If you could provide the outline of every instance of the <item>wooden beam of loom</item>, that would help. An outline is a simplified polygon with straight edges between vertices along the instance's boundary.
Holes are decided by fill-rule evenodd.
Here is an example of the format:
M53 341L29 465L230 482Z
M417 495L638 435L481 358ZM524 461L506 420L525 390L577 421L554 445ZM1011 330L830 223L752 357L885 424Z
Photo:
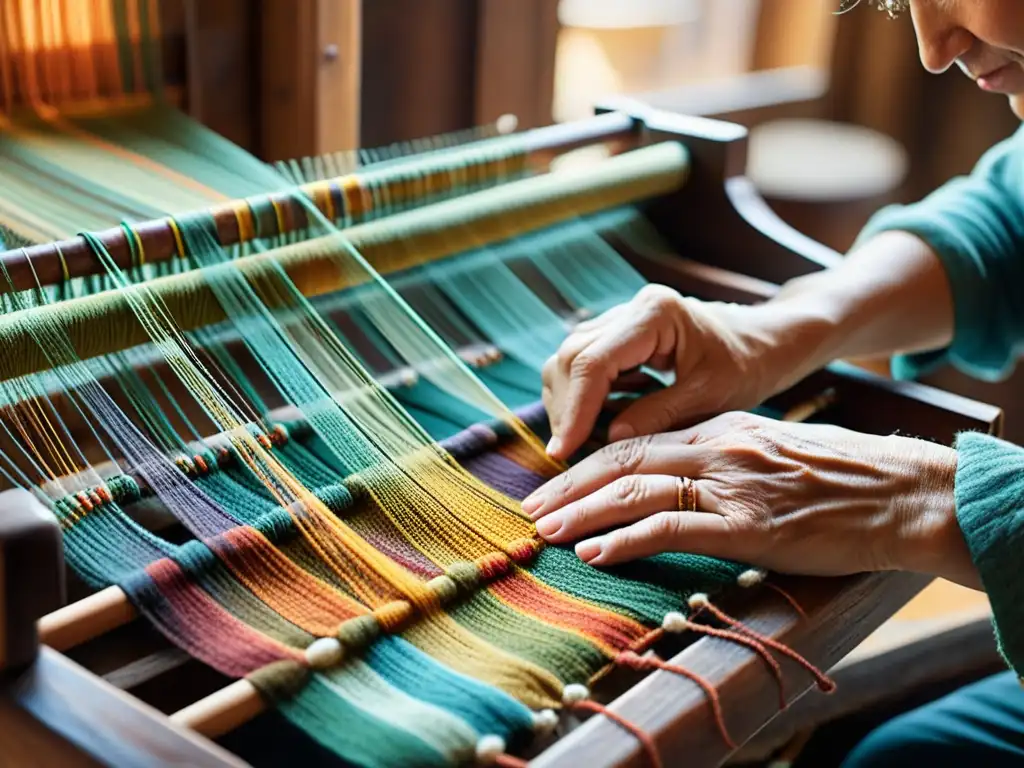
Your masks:
M0 494L0 672L29 663L36 656L38 641L33 615L38 616L38 611L56 610L64 601L65 590L63 551L60 530L50 510L42 505L29 491L19 489Z
M634 203L680 189L688 175L688 155L681 143L665 142L615 157L595 167L519 181L474 194L469 204L465 198L447 201L354 227L340 233L235 260L208 268L154 279L146 284L147 294L158 299L180 330L188 331L228 319L209 284L213 275L240 272L252 281L271 280L283 268L299 291L311 298L374 279L343 251L347 242L380 272L397 271L539 229L574 216L584 216L606 208ZM0 335L5 351L0 372L7 379L49 369L51 362L32 331L44 322L65 330L78 358L85 359L147 343L151 338L123 291L108 291L0 316Z
M327 201L320 191L327 190L334 210L344 210L345 189L378 182L394 174L394 168L379 171L371 170L269 194L249 201L236 201L210 209L221 245L232 245L246 240L239 227L236 211L241 206L264 209L268 212L255 223L259 232L269 236L297 230L306 225L308 213L295 199L299 193L311 201L326 215ZM103 273L104 269L84 239L77 237L62 241L2 252L0 259L15 290L30 290L38 285L57 285L65 279ZM609 113L589 120L532 130L517 138L529 167L543 169L554 157L578 148L604 142L619 150L625 144L637 145L638 122L630 115ZM175 236L166 218L134 225L148 263L167 261L177 255ZM438 174L440 163L457 162L462 155L473 156L487 141L474 143L447 152L431 153L409 159L399 167L404 180L410 174ZM96 233L117 266L129 269L134 263L133 251L122 228L116 227ZM281 209L284 228L272 213L275 207ZM11 290L5 280L0 286L0 292Z

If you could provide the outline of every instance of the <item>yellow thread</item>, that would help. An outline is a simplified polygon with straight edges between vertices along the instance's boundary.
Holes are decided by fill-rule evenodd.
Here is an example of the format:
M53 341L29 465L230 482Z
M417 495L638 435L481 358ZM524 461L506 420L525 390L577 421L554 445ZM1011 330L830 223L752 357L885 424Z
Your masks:
M54 243L59 260L62 272L63 279L66 284L71 279L68 266L66 260L59 243Z
M246 242L255 238L255 227L252 220L252 213L247 200L239 200L234 202L233 209L239 232L239 236L240 242Z
M145 264L145 252L142 239L139 234L134 228L129 228L136 245L136 249L139 267L143 267Z
M330 222L335 222L335 209L330 184L329 182L324 182L311 187L314 203L319 210L323 213ZM324 201L320 202L318 199L318 196L322 196Z
M278 202L271 197L269 200L274 210L277 224L277 230L278 234L283 234L286 232L283 211Z
M185 259L185 251L182 237L176 221L172 218L165 219L172 231L175 241L178 254L180 258Z
M354 174L342 178L339 185L346 205L348 215L354 218L368 212L372 207L369 200L364 196L362 186L359 177Z

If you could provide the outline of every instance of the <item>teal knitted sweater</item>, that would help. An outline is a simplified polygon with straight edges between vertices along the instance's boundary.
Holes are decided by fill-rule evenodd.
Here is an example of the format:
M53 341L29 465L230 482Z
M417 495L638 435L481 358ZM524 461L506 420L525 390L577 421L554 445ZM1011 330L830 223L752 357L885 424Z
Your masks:
M1011 372L1024 345L1024 126L1011 137L987 151L969 175L952 180L921 201L907 206L891 206L876 214L859 237L859 243L885 230L909 231L926 241L940 257L948 276L954 300L955 332L949 347L920 354L900 356L893 360L893 376L907 380L946 364L982 380L998 380ZM958 519L992 605L996 636L1004 659L1024 678L1024 449L980 433L963 433L957 438L958 462L955 491Z

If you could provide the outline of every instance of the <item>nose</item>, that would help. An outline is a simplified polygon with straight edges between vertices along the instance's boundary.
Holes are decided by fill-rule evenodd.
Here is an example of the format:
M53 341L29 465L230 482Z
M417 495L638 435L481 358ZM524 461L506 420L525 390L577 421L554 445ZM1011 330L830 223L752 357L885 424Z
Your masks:
M918 44L920 61L926 70L934 74L943 73L961 57L968 53L976 42L975 37L966 29L958 24L951 6L938 3L927 3L917 4L911 3L911 13Z

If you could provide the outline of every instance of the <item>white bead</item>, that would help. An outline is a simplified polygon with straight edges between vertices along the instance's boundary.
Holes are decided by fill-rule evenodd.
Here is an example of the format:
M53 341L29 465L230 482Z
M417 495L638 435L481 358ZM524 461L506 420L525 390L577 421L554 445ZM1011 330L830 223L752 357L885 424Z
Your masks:
M574 683L565 686L563 690L563 704L572 705L587 700L590 696L590 691L585 685Z
M709 602L709 598L707 594L703 593L695 593L689 597L688 603L691 608L698 609L706 606Z
M750 569L740 574L737 579L738 585L743 588L748 588L756 585L762 582L767 574L761 569Z
M343 647L337 638L325 637L316 640L306 648L305 653L306 660L310 667L317 669L324 669L337 665L343 659Z
M506 746L504 739L497 735L485 735L480 738L476 746L476 757L479 762L486 764L492 764L505 752Z
M662 626L665 631L672 633L681 633L686 631L689 627L689 621L682 613L676 612L669 612L664 616Z
M559 723L558 714L551 709L545 709L532 713L533 727L536 734L543 735L547 735L553 732Z

